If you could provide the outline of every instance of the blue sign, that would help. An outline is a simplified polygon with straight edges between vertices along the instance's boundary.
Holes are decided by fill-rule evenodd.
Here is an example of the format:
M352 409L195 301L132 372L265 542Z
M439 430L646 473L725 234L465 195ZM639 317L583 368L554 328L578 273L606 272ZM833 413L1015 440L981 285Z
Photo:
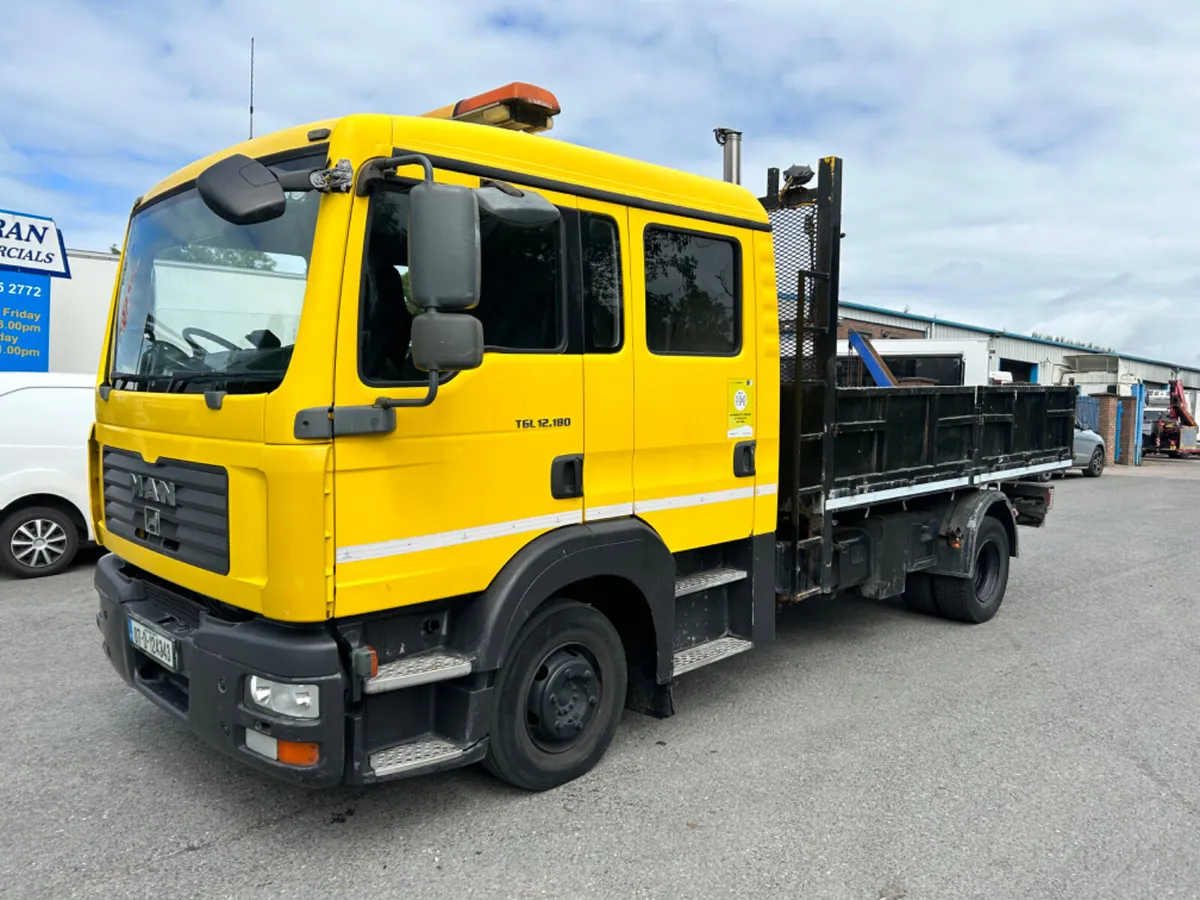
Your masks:
M47 372L49 368L50 300L50 276L39 274L0 270L0 371Z

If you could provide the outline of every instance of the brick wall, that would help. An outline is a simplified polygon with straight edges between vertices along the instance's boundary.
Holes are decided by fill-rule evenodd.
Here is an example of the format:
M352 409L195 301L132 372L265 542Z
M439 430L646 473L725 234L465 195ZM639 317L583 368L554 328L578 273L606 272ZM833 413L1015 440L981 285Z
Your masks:
M1114 455L1117 444L1116 425L1116 411L1119 398L1115 395L1106 393L1092 394L1099 402L1099 433L1105 442L1106 452L1106 465L1111 465L1115 463Z
M1137 420L1137 399L1133 397L1121 397L1120 401L1121 411L1121 433L1119 437L1121 454L1118 464L1125 465L1135 465L1134 457L1136 438L1140 424Z

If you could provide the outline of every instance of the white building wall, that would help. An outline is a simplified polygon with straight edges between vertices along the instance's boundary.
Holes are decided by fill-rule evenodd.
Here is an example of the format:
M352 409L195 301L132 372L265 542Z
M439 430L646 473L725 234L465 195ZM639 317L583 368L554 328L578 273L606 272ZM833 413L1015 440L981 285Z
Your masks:
M119 258L111 254L68 250L71 278L51 278L50 306L49 371L56 373L75 373L93 375L97 373L109 308L118 272Z
M988 380L988 340L977 338L968 340L884 339L871 341L877 350L885 359L891 356L957 356L963 360L964 385L986 384ZM855 356L847 340L840 340L838 344L838 356Z

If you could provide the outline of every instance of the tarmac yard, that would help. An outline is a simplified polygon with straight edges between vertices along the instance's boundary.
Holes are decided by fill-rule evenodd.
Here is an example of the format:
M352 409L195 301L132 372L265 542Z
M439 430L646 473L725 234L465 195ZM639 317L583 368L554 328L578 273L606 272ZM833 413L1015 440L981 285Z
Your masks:
M869 900L973 898L1200 897L1200 460L1108 468L1098 481L1072 475L1059 483L1047 528L1021 530L1021 562L1013 567L1005 604L991 624L970 627L910 614L898 602L812 602L783 612L778 642L680 678L674 718L659 721L628 713L611 750L595 772L558 790L532 796L510 789L476 768L362 790L306 793L247 771L209 748L121 682L100 650L89 556L67 574L26 583L0 578L0 717L5 764L0 775L5 840L0 843L0 896L17 898L520 897L591 898L773 897Z

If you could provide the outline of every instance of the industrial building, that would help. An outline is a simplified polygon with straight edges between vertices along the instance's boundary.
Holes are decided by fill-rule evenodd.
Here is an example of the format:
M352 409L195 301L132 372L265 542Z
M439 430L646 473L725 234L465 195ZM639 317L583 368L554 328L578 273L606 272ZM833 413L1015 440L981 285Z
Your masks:
M1077 384L1085 394L1110 393L1128 397L1134 385L1143 384L1149 393L1165 389L1170 379L1177 377L1192 396L1200 395L1200 369L1168 362L1003 331L852 302L842 301L838 336L844 340L850 329L870 338L898 377L928 378L939 383L975 384L998 373L1006 373L1013 381L1046 384ZM838 350L841 356L850 357L849 348L843 344Z

